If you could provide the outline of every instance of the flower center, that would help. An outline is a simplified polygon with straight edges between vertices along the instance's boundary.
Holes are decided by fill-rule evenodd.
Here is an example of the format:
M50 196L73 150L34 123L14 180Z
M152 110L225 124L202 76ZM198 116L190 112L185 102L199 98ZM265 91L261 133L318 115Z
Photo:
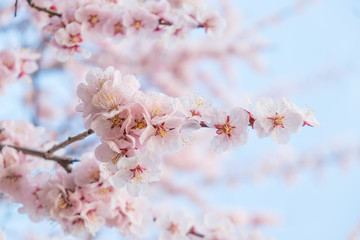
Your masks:
M137 165L134 169L130 169L130 173L131 171L133 174L130 180L133 181L135 181L137 183L143 183L147 181L144 175L144 171L148 170L145 168L143 168L139 165Z
M78 35L74 35L76 36L71 36L70 38L70 42L74 43L78 43L83 41L81 37Z
M190 110L190 111L192 115L193 116L197 116L201 117L201 115L199 111L195 110Z
M169 231L173 234L174 234L178 232L179 232L179 228L177 224L171 223L169 227L168 226L168 231Z
M160 125L155 126L156 128L155 132L155 136L159 135L162 139L166 134L167 130L165 126L164 127L164 123L163 123Z
M121 153L114 153L111 157L110 159L113 164L116 165L120 158L124 156L126 152L126 150L122 150Z
M145 119L143 118L141 119L135 120L135 126L131 128L133 129L131 130L139 129L143 129L147 127L147 124Z
M90 15L89 18L88 22L92 25L93 28L95 25L96 24L99 22L99 18L98 20L97 15Z
M218 135L225 134L229 137L231 137L232 133L232 129L237 128L234 126L232 126L229 124L230 118L228 115L227 118L226 123L222 125L220 124L213 125L218 129L216 132Z
M114 27L114 35L119 34L119 33L121 34L125 34L123 33L123 29L124 29L122 24L119 22L115 24Z
M279 126L283 128L284 128L283 121L283 119L286 117L284 116L279 115L276 111L275 117L270 118L272 117L267 118L273 122L273 125L274 127Z
M125 119L126 118L121 118L118 116L114 116L113 118L107 119L112 122L111 129L113 129L115 127L121 127L123 122Z
M131 203L127 202L126 203L126 207L125 208L126 212L134 211L135 209L133 205Z
M57 203L58 207L62 209L66 209L72 207L72 204L68 197L69 196L65 196L62 192L59 198Z
M135 20L134 24L133 24L136 30L138 30L143 27L142 21L140 20Z
M10 185L12 186L13 185L21 178L21 176L17 174L13 173L10 173L4 177L5 182L6 182Z

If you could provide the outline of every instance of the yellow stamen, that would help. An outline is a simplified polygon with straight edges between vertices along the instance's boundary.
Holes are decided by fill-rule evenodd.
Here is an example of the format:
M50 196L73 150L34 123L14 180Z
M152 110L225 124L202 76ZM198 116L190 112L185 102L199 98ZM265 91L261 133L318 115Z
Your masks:
M138 30L143 27L142 22L138 20L136 20L134 26L136 30Z
M61 197L59 198L57 203L58 207L62 209L66 209L72 207L72 204L69 199L67 195L66 197L63 193L59 196Z

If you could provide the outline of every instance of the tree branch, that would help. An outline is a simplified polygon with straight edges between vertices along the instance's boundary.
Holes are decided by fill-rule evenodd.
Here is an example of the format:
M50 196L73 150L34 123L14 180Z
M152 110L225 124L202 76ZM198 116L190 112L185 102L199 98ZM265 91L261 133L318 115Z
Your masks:
M68 139L60 143L55 145L46 152L48 154L52 154L56 151L69 145L74 142L81 140L94 133L95 132L91 129L89 129L73 137L68 137Z
M15 0L15 8L14 17L18 16L17 15L17 12L18 0Z
M9 147L14 149L20 151L25 154L40 157L48 160L52 160L56 162L64 168L67 172L71 172L71 169L69 165L74 162L79 161L76 159L72 159L74 158L56 156L52 154L50 154L46 152L30 149L21 147L3 144L0 144L0 151L5 147Z
M61 14L56 12L56 11L50 9L46 9L48 8L38 6L31 1L33 0L27 0L28 5L32 8L34 8L38 10L39 11L45 12L49 14L52 18L52 16L56 16L60 17L63 15Z

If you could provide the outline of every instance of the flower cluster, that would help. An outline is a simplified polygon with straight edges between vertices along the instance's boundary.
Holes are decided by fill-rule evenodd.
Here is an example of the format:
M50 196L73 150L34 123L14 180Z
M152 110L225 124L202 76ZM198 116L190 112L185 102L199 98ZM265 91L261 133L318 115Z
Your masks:
M61 17L57 16L53 16L43 30L52 36L52 44L59 50L58 59L61 61L66 61L76 52L82 53L86 58L91 54L80 46L87 40L99 41L109 38L115 40L139 38L145 37L149 39L166 38L181 38L190 33L193 29L200 28L204 28L207 33L212 36L217 36L221 33L225 26L225 22L217 12L207 9L198 3L191 1L146 0L142 1L130 1L118 0L114 1L88 1L55 3L51 5L51 9L61 13Z
M183 211L175 211L167 214L160 215L156 220L156 225L160 228L161 232L159 236L159 240L190 240L194 239L217 240L272 240L269 238L263 237L260 232L255 231L250 234L235 228L234 224L227 218L223 218L214 214L207 214L200 220L195 218L188 213Z
M150 230L157 226L159 230L159 239L236 239L239 234L235 229L233 223L228 219L217 220L217 218L211 215L206 216L203 220L199 221L184 211L162 214L162 211L155 211L146 197L134 197L128 194L124 188L117 188L111 179L112 175L106 165L97 161L93 153L87 153L82 155L79 163L75 165L71 173L67 173L60 166L53 171L39 171L39 169L47 170L54 166L51 161L46 162L42 159L27 155L9 146L18 146L31 147L42 149L40 140L37 136L44 130L35 127L27 122L15 122L5 121L0 123L1 130L0 141L2 148L0 156L0 191L10 197L15 201L23 204L19 212L28 214L31 219L36 222L45 219L50 219L59 223L65 232L78 237L84 238L88 235L95 235L103 226L115 227L122 235L145 239ZM131 174L137 178L142 175L139 171L147 171L153 167L152 156L149 152L146 159L137 160L139 164ZM243 237L242 240L249 240L253 238ZM145 170L142 161L147 163ZM46 163L52 164L49 167Z
M20 50L6 50L0 51L0 93L3 92L9 83L14 82L19 79L26 78L30 77L28 75L37 71L38 67L36 60L40 58L40 55L26 50L25 48Z
M252 127L260 138L269 136L279 143L288 143L291 133L298 132L303 125L318 125L317 121L310 114L306 114L287 99L283 99L278 103L274 103L272 99L264 98L258 101L253 113L240 107L236 107L228 112L212 106L210 102L203 97L195 95L182 98L173 98L161 93L151 92L145 93L139 90L140 85L135 76L131 75L122 76L120 72L109 66L106 70L96 69L89 72L86 77L86 83L82 83L78 86L77 93L81 101L77 108L83 115L86 120L86 127L93 129L97 135L101 137L102 142L95 150L95 156L101 162L105 163L112 176L111 181L119 188L126 186L129 193L133 195L139 195L149 183L160 179L161 173L161 154L178 150L181 146L183 139L192 134L192 132L202 127L212 130L215 135L211 143L216 152L222 152L246 144L248 137L248 127Z

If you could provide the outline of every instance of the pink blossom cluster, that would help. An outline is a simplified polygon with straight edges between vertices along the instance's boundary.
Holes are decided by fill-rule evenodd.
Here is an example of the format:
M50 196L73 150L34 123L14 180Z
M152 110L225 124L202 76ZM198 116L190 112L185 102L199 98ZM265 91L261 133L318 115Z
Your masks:
M73 2L65 1L61 3L55 3L51 5L51 9L61 13L61 17L57 16L53 16L44 28L44 32L49 33L52 37L52 44L59 50L57 56L60 61L66 61L76 52L80 53L85 57L89 57L91 53L80 46L88 40L102 41L108 39L117 40L130 39L134 40L134 37L141 39L166 39L182 38L187 35L193 30L197 28L204 28L207 33L212 36L218 36L224 29L225 23L218 13L212 10L208 10L201 3L190 1L156 0L134 1L117 0L109 1L91 1L86 0Z
M93 235L103 226L115 227L124 235L140 236L152 221L148 200L142 197L136 198L129 195L124 190L114 188L109 181L108 171L101 167L92 154L84 154L71 173L69 174L59 167L54 172L49 169L56 163L28 155L5 145L27 147L42 150L41 142L38 137L42 130L27 122L20 121L16 122L4 121L0 123L0 142L3 146L0 155L0 191L8 196L14 201L24 204L18 212L27 213L33 221L39 221L47 218L59 222L64 230L66 232L76 236L83 236L89 233Z
M54 174L43 172L34 177L32 181L38 185L32 188L30 197L19 211L28 213L31 218L35 221L47 218L59 222L65 232L78 237L83 237L89 234L93 235L104 226L113 227L117 228L122 235L127 236L133 236L142 237L152 222L152 217L150 211L150 206L148 201L145 197L134 198L122 189L116 189L109 181L108 175L106 170L102 168L91 153L83 155L80 159L80 163L75 166L72 172L68 174L60 169Z
M223 218L214 214L207 214L201 219L197 219L187 212L183 211L175 211L162 215L156 218L156 223L160 230L159 240L198 240L202 239L209 240L271 240L270 238L264 237L259 231L248 233L235 227L235 225L227 218Z
M45 161L39 158L21 153L10 147L5 146L1 149L0 160L0 192L2 192L11 195L14 201L21 202L23 201L23 193L27 192L28 186L32 186L31 173L39 169L48 167ZM39 134L44 130L41 128L36 128L31 124L25 121L11 122L13 121L2 121L0 124L0 143L4 145L8 145L26 147L33 147L35 146L41 149Z
M21 49L19 50L4 50L0 51L0 93L4 91L8 84L17 81L18 79L22 79L29 78L28 75L33 73L38 70L38 66L36 60L40 58L39 54L31 52L25 49Z
M122 235L145 239L150 229L157 226L159 230L159 239L237 239L238 234L235 230L234 226L229 219L218 220L215 216L210 215L199 221L184 211L166 214L153 210L148 199L144 197L134 197L128 194L124 188L117 188L111 179L112 175L105 163L98 162L92 153L83 154L79 163L75 165L71 173L68 173L59 167L52 171L44 164L45 160L27 155L10 147L4 146L0 155L0 192L4 193L14 201L23 204L19 212L28 214L31 219L36 222L45 219L50 219L59 223L66 233L83 238L89 235L94 235L104 226L116 228ZM43 130L34 127L28 122L15 122L5 121L0 123L1 130L0 143L6 145L30 147L41 149L41 140L37 137ZM253 240L244 236L243 240ZM39 168L46 169L39 172Z
M249 126L255 130L258 137L262 138L269 136L277 143L287 143L290 139L290 135L299 131L303 125L315 126L319 124L311 114L301 110L287 99L282 99L276 103L271 99L267 98L260 99L257 103L253 113L240 107L235 107L228 112L214 106L202 96L194 95L182 98L173 98L161 93L153 92L145 93L139 90L140 84L134 75L123 75L117 70L110 66L106 70L94 69L87 74L86 83L82 83L78 86L77 93L81 101L77 108L86 120L86 127L94 130L97 135L101 137L102 142L95 150L95 156L100 162L105 163L110 173L113 184L119 188L126 187L130 194L137 196L147 187L148 183L159 180L161 176L161 156L165 153L176 151L181 148L183 142L196 130L203 127L213 131L214 136L211 143L215 152L223 152L247 144Z

